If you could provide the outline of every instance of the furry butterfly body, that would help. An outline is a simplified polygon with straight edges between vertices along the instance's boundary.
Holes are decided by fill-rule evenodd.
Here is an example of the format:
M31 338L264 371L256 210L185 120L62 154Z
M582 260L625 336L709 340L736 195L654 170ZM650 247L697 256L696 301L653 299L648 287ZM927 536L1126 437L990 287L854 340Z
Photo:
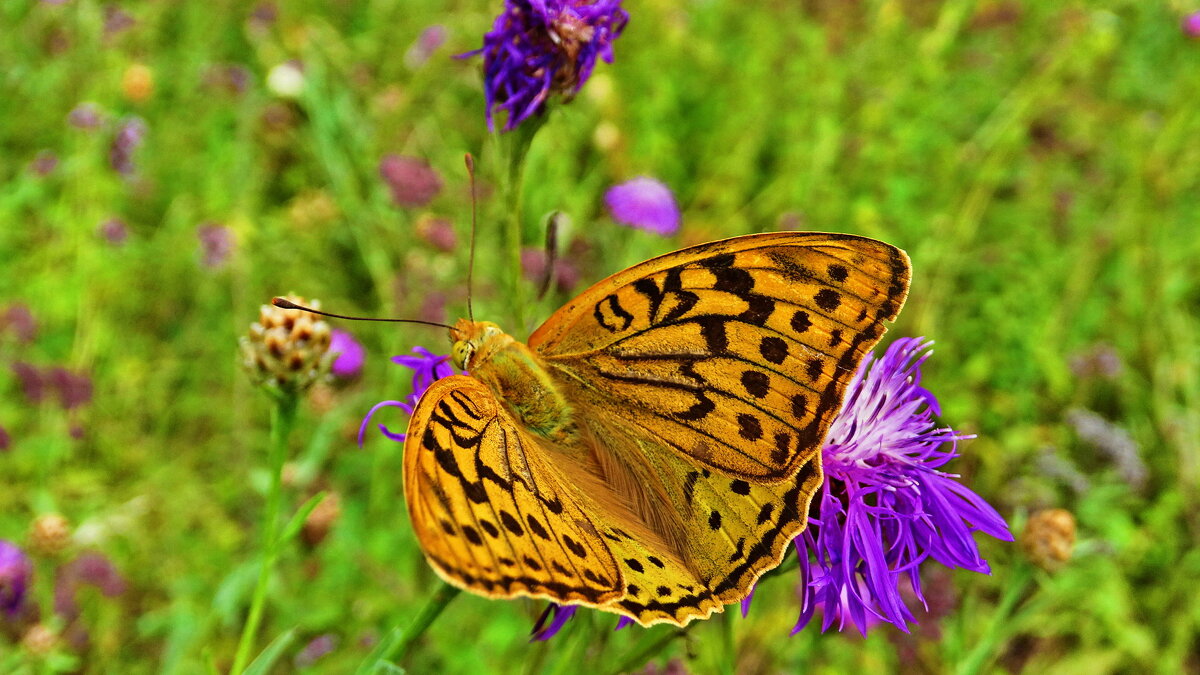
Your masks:
M769 233L728 239L677 251L642 263L599 282L553 314L524 344L491 323L461 320L451 332L455 363L470 373L437 380L421 398L410 421L404 459L404 486L411 522L430 565L450 583L488 597L529 596L589 606L627 616L644 625L689 623L744 598L760 575L781 562L788 543L805 528L809 503L821 483L820 447L855 369L902 307L909 282L909 261L903 250L851 234Z

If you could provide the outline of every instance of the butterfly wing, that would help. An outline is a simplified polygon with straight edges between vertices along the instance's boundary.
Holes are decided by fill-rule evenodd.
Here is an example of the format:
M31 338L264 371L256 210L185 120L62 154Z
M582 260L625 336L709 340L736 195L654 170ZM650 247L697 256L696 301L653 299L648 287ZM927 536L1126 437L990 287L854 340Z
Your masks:
M781 232L738 237L681 250L647 261L603 280L557 311L530 337L529 344L583 404L595 410L610 410L700 465L740 479L782 482L813 458L840 407L846 386L864 356L883 337L884 322L894 319L906 297L911 269L905 252L882 242L852 235Z
M404 451L404 486L411 522L425 555L438 574L453 585L490 597L508 598L521 595L551 599L558 602L598 606L622 596L621 574L593 519L596 514L585 511L574 492L564 486L562 476L545 462L536 440L509 417L486 386L471 377L458 375L438 380L425 392L412 415Z

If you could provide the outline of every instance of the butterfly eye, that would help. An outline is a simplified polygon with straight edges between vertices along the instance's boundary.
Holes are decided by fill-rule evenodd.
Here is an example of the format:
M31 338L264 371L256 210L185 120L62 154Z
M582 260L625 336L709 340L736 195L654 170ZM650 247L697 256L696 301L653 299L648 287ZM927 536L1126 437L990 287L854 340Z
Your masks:
M456 369L461 370L466 370L471 357L474 352L474 347L469 342L459 341L454 344L451 351L452 360Z

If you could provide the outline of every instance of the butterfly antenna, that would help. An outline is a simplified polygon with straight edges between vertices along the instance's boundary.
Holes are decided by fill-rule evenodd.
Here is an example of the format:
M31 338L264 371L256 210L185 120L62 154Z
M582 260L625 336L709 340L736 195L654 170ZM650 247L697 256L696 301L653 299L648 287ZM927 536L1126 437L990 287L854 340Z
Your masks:
M358 317L330 313L299 305L281 297L276 297L271 300L274 306L285 309L293 309L333 318L356 321L390 322L418 324L455 330L453 326L441 323L414 319L388 318Z
M473 277L476 243L477 215L475 168L474 158L470 153L466 153L464 159L469 178L471 198L472 214L469 260L467 284L467 299L468 317L470 321L474 322L472 303Z

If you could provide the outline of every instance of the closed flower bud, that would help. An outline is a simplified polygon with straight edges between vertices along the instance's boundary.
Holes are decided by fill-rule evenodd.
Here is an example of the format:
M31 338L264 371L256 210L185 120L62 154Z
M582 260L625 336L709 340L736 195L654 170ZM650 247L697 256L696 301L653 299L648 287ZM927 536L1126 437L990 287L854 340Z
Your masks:
M258 384L294 393L304 391L328 372L333 356L330 352L331 332L329 325L314 315L300 310L279 308L272 305L262 305L259 321L251 325L248 336L241 338L241 349L244 367L253 380ZM307 304L304 299L289 295L288 300L301 305ZM320 303L315 300L308 305L319 310Z
M1074 516L1068 510L1055 508L1037 511L1030 518L1021 537L1021 546L1033 563L1048 571L1058 570L1071 557L1075 541L1076 531L1076 524Z
M337 492L329 492L310 513L304 523L302 530L303 540L310 546L315 546L319 544L325 539L340 516L340 498Z
M29 535L29 549L38 554L46 556L56 556L65 550L70 543L71 535L71 527L69 521L63 516L59 514L45 514L38 517L32 522Z
M24 649L32 655L41 657L49 654L56 648L58 637L54 630L41 622L28 629L22 638L21 643Z

